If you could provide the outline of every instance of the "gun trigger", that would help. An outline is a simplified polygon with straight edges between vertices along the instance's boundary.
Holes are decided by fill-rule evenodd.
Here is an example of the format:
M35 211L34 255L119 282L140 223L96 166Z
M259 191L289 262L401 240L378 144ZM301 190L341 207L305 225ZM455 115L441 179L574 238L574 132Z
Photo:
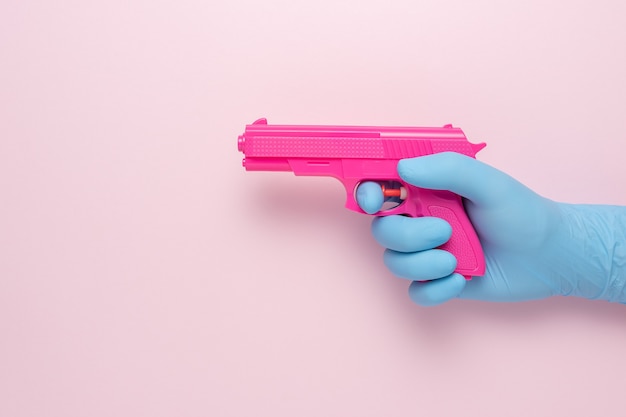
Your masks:
M267 119L265 118L259 118L261 119L257 119L253 124L260 124L267 125Z

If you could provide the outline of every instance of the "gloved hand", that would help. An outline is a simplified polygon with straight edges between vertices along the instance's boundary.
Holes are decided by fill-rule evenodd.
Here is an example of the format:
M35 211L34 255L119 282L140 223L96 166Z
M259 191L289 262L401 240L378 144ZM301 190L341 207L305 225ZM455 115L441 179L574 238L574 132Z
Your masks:
M409 287L411 300L421 305L436 305L456 297L489 301L522 301L561 295L626 302L626 207L602 205L578 205L558 203L540 196L510 176L480 161L455 153L448 152L400 161L397 168L401 178L408 183L423 188L452 191L464 197L465 208L483 246L487 266L485 275L468 281L453 272L457 261L451 253L436 248L448 240L452 228L444 220L432 217L411 218L403 216L376 217L371 225L375 240L385 247L384 262L394 275L413 281ZM375 213L382 207L383 199L381 188L375 183L362 183L357 190L357 202L366 212Z

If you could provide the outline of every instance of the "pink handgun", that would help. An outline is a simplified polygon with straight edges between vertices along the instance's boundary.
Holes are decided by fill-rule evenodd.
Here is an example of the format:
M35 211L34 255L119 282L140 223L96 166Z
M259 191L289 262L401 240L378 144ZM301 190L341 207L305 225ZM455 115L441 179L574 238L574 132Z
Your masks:
M397 164L400 159L409 158L449 151L460 153L472 157L487 145L469 143L461 129L447 125L441 128L425 127L312 126L308 125L268 125L266 119L260 119L245 127L245 132L238 137L238 150L244 153L243 165L247 171L291 171L298 176L333 176L343 183L347 194L346 208L357 212L365 213L359 206L355 197L357 187L363 182L372 181L380 184L386 199L396 202L394 207L385 207L375 215L383 216L400 214L413 217L434 216L446 220L452 227L451 239L439 248L451 252L457 259L456 272L469 279L473 276L482 276L485 271L485 262L481 244L465 211L461 197L451 192L419 188L404 182L397 173Z

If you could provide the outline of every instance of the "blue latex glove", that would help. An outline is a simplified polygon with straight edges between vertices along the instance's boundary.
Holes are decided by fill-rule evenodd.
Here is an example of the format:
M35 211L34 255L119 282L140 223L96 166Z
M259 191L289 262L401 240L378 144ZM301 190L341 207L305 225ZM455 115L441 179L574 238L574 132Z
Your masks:
M456 297L500 302L539 299L558 295L626 302L626 207L602 205L578 205L558 203L540 196L510 176L477 160L455 153L442 153L400 161L397 170L403 180L418 187L451 191L463 196L466 210L482 243L487 263L486 274L468 281L453 272L457 260L448 252L434 248L444 243L451 236L451 227L444 220L432 217L412 218L401 216L376 217L371 225L375 240L385 247L384 262L394 275L413 281L408 289L411 299L421 305L436 305ZM381 208L383 199L380 187L375 183L363 183L357 191L357 201L366 212L375 213Z

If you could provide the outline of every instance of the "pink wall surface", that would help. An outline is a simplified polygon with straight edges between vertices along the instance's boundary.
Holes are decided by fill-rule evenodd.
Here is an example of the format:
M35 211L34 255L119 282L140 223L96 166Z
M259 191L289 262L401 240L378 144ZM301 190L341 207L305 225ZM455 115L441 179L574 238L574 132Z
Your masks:
M368 232L371 218L344 210L344 191L335 179L298 178L288 173L244 173L235 141L245 125L262 116L281 124L457 125L475 142L489 143L478 158L507 172L548 198L576 203L626 204L626 33L624 1L608 1L316 0L63 1L3 0L0 4L0 417L48 416L434 416L623 415L626 366L626 306L596 301L557 298L518 304L492 304L458 300L430 309L411 304L405 281L392 277L382 264L382 250Z

